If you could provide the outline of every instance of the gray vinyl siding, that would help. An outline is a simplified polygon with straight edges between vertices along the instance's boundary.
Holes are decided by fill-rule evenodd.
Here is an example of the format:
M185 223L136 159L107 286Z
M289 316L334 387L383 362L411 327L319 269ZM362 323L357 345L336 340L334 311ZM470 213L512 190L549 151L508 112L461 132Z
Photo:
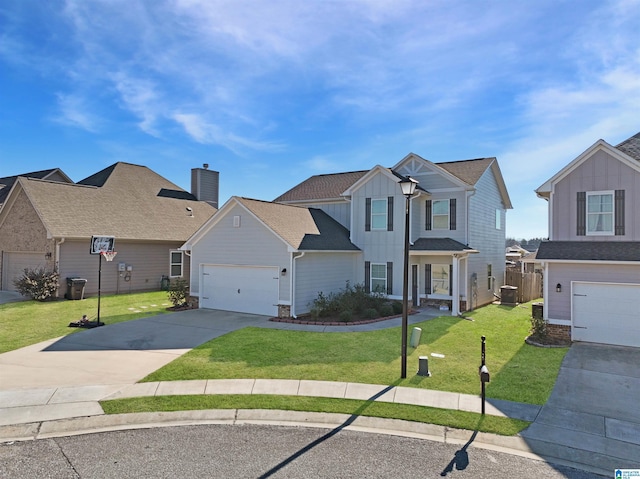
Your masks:
M557 241L561 240L576 241L590 241L595 239L599 241L640 241L640 208L632 207L640 203L640 173L621 162L604 151L598 150L592 156L585 160L574 170L555 184L553 193L551 198L553 211L551 221L551 239ZM604 191L625 190L625 235L608 235L602 236L576 235L577 208L576 199L577 192Z
M480 252L469 256L468 274L477 273L478 281L477 291L478 295L477 305L482 305L491 302L495 299L492 293L497 292L504 283L505 265L505 257L504 248L506 235L504 206L497 182L490 168L488 168L477 183L475 194L469 197L469 245ZM491 263L492 275L495 279L493 290L488 289L487 280L487 267ZM496 209L502 209L500 229L496 229Z
M287 251L287 245L270 230L245 209L239 205L235 205L194 245L191 254L192 271L191 278L191 294L199 297L200 265L204 264L272 266L276 266L281 270L290 267L291 254ZM280 277L280 283L279 287L280 295L279 300L285 304L290 301L290 290L289 283L290 273ZM235 228L232 223L235 215L240 215L240 228Z
M350 230L351 224L350 218L351 212L351 206L349 202L342 202L322 203L314 204L305 203L298 206L309 208L314 208L322 210L339 223L346 228Z
M333 292L337 292L345 288L348 280L354 286L353 281L361 253L356 253L308 253L299 259L295 260L295 275L296 281L295 304L295 312L297 316L309 312L313 301L321 291L326 295Z
M162 242L152 243L129 242L116 239L115 248L118 254L111 263L102 259L101 294L127 293L160 290L163 275L168 276L170 271L170 251L178 249L182 243L166 243ZM98 291L99 256L89 254L90 239L85 240L66 240L60 247L60 285L59 296L64 296L67 289L66 279L70 277L86 278L85 295L95 295ZM121 274L118 270L118 263L124 263L133 267L128 276L126 271ZM189 279L189 264L186 254L183 259L184 263L183 274L184 279Z
M640 264L625 265L592 262L587 264L569 263L549 263L545 280L547 284L547 288L545 292L547 295L544 299L545 314L550 320L571 321L571 302L572 298L571 281L605 282L612 283L640 283ZM558 294L555 287L559 282L562 286L562 291Z
M361 266L357 272L357 283L364 283L364 261L380 264L390 262L394 263L392 281L393 289L392 296L402 296L402 284L405 213L405 198L402 194L399 184L380 172L373 177L353 194L352 198L353 208L352 231L351 229L352 242L364 252L361 262ZM390 196L394 197L393 204L393 231L381 230L365 231L365 219L366 213L365 198L380 199L386 199ZM412 230L412 234L419 234L415 227Z

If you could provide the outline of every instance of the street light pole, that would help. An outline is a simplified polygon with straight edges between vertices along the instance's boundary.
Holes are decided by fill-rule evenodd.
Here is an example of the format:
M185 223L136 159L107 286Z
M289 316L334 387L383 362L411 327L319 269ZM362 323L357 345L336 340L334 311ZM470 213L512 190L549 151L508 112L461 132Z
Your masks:
M410 200L414 193L418 182L410 177L407 177L407 179L400 182L402 192L406 199L405 206L405 221L404 254L403 285L402 333L401 350L401 378L404 379L407 377L407 345L408 323L408 281L409 259L409 250L410 246L409 237L410 213Z

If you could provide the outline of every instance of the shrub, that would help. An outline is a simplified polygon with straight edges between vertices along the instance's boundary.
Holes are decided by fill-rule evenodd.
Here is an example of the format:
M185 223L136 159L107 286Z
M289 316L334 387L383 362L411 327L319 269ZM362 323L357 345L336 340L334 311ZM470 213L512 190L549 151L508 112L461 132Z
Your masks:
M345 311L351 311L352 317L366 317L365 312L370 309L380 310L385 302L388 302L385 295L381 293L370 293L366 292L364 285L356 285L352 286L348 280L344 289L337 292L333 292L326 295L322 292L318 293L317 297L311 304L311 313L312 317L341 317L341 313Z
M367 319L374 319L378 317L379 315L378 311L374 308L368 308L370 309L366 309L363 313L363 317L364 317Z
M394 310L392 304L390 303L385 303L381 306L380 310L380 314L384 317L391 316L394 314Z
M392 304L392 306L394 314L401 314L403 311L403 306L402 302L398 301L394 301L390 304Z
M342 311L339 316L340 321L344 322L348 322L352 321L353 317L353 315L351 311L349 310L344 310L346 311Z
M531 335L535 338L540 339L545 339L547 336L547 324L545 320L541 317L536 318L534 314L531 319L531 325L532 327L530 331Z
M168 292L168 298L176 308L179 307L187 306L188 285L187 281L182 278L177 278L171 282Z
M53 298L59 286L59 273L56 271L50 271L42 267L34 269L24 269L22 277L14 281L14 285L22 295L31 297L33 300L44 301Z

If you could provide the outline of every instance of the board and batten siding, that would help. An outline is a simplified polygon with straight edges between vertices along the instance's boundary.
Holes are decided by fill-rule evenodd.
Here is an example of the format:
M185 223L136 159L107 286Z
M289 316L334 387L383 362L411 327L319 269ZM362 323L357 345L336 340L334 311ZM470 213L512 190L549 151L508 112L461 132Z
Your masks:
M378 173L354 193L352 197L353 212L351 236L353 243L361 249L364 253L360 260L356 278L358 283L364 283L364 262L368 260L372 263L383 264L390 262L394 263L392 284L393 288L392 296L402 295L402 271L404 244L405 198L402 194L399 184L382 173ZM393 196L393 231L377 230L365 231L366 209L366 198L379 199L387 199Z
M295 261L295 271L296 289L294 301L296 315L304 314L309 312L313 302L321 291L325 295L345 289L348 280L352 287L361 252L335 253L310 252Z
M309 204L305 203L302 207L319 209L323 211L336 221L346 228L350 230L351 222L351 206L349 202L343 201L345 202L335 202L327 203Z
M586 235L577 235L577 192L625 190L625 235L599 235L595 238L599 241L640 241L640 209L632 206L640 203L640 172L636 171L604 151L598 150L575 169L555 184L551 199L552 203L551 227L550 236L553 241L590 241L594 240L594 236Z
M245 209L239 205L235 205L194 245L191 254L192 271L191 278L191 295L200 296L200 285L201 265L218 265L273 266L281 269L290 267L291 255L285 242L279 238L270 230ZM280 277L279 294L279 299L282 304L286 304L290 301L289 274ZM234 227L234 216L240 216L240 227Z
M566 324L571 319L572 290L571 285L572 281L614 283L631 283L636 284L640 283L640 264L626 265L605 263L599 264L593 262L588 264L566 263L554 263L547 264L546 276L545 280L547 284L544 301L545 315L551 323ZM561 293L556 292L556 284L562 284Z
M119 240L116 236L115 247L117 255L111 263L102 258L101 294L127 293L160 290L161 286L162 276L169 276L170 268L170 251L176 251L182 243L171 243L163 242L151 243L129 242L125 240ZM98 291L98 274L100 262L98 255L89 254L90 240L66 240L60 247L60 260L59 264L60 278L60 285L59 296L63 297L67 289L67 278L79 278L86 279L85 295L95 295ZM183 258L183 275L184 279L189 279L189 267L188 258L185 254ZM124 263L133 269L129 272L118 272L118 263Z
M476 193L469 198L469 215L468 219L469 237L469 246L479 251L479 253L469 255L468 274L477 273L477 304L481 305L489 303L495 299L493 292L499 293L499 288L504 284L505 264L506 215L497 181L490 167L484 173L476 184ZM488 289L487 272L487 267L491 263L492 276L496 279L492 289ZM496 228L496 209L501 210L500 215L501 219L500 228Z

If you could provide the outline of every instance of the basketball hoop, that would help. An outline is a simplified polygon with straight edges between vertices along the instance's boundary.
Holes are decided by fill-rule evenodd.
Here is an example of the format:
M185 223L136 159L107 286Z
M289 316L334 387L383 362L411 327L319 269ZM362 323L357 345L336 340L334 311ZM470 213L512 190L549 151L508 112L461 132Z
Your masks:
M115 257L117 254L117 252L113 251L109 252L105 251L100 252L100 254L105 258L107 262L111 262Z

